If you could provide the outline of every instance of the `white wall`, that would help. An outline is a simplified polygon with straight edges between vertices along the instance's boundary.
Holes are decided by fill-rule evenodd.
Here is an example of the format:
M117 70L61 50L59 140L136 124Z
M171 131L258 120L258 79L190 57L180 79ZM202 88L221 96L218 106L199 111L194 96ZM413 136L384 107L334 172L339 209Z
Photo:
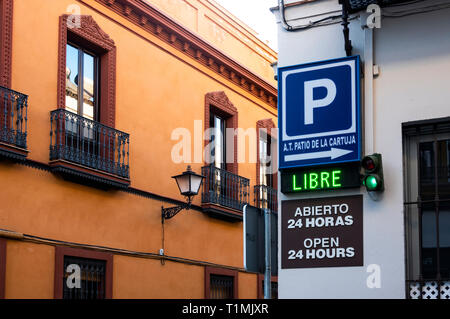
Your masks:
M399 18L383 18L380 29L368 30L360 26L366 22L365 17L355 18L351 23L350 37L354 48L353 54L361 56L364 71L362 107L365 113L364 122L365 153L377 152L382 154L386 189L380 201L373 201L363 189L317 193L316 197L364 194L364 267L297 269L279 269L279 298L405 298L405 267L403 206L402 123L415 120L431 119L450 116L450 9ZM287 32L279 25L279 67L341 57L345 56L342 26L337 24L309 29L305 31ZM287 9L288 22L293 25L300 24L323 17L319 14L341 10L337 0L320 0L315 2ZM381 266L381 288L367 288L367 268L371 263ZM279 193L279 201L304 198L309 195L284 195ZM372 77L372 63L379 66L380 74L376 77ZM281 244L281 229L279 229L279 244ZM279 21L279 14L276 9L274 13ZM370 50L373 36L373 51Z

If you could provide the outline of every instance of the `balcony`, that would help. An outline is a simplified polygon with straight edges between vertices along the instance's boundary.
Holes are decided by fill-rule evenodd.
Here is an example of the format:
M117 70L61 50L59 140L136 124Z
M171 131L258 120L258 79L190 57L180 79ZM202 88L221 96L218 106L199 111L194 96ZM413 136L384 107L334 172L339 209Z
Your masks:
M17 160L24 160L28 154L27 147L27 116L28 96L4 87L0 86L0 156L6 157Z
M202 198L202 207L204 212L216 217L234 220L243 220L243 215L242 211L244 206L249 203L249 180L243 177L234 174L225 170L217 168L212 165L202 167L202 175L206 177L203 183Z
M277 190L265 185L257 185L255 186L254 187L254 203L255 207L262 209L268 209L272 212L277 213L278 209Z
M119 131L78 115L62 109L59 109L51 112L51 126L50 165L54 172L60 173L64 176L76 181L80 181L84 184L88 182L99 186L128 187L130 183L129 176L129 134Z

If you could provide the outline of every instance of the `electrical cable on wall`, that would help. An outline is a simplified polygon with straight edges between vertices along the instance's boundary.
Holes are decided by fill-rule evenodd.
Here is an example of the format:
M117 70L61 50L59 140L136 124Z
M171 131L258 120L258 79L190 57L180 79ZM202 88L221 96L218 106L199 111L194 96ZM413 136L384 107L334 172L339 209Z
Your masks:
M386 9L384 9L382 13L382 17L389 18L397 18L409 16L419 14L431 12L450 8L450 4L448 3L441 3L439 4L435 4L428 6L401 11L393 12Z
M285 11L285 5L284 0L279 0L278 2L279 6L279 10L281 17L281 23L283 27L286 31L300 31L309 29L313 27L339 23L342 21L335 22L337 21L334 21L330 23L326 23L327 21L332 20L341 19L343 15L334 15L319 19L320 20L310 21L308 24L304 25L293 26L288 23L286 18ZM356 17L352 17L353 20Z

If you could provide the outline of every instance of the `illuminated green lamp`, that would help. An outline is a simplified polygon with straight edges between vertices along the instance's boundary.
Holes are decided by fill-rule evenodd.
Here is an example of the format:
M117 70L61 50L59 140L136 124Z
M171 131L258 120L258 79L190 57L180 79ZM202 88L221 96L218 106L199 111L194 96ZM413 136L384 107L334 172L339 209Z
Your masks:
M377 191L379 187L380 183L380 181L378 177L374 175L370 175L366 177L364 181L364 185L365 185L367 190L370 191Z

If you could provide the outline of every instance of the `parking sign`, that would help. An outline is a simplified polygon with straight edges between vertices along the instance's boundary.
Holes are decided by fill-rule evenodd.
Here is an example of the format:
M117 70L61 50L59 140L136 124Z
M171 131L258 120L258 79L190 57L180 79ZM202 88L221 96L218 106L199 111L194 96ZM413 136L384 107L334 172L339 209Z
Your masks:
M333 60L279 68L279 126L280 130L279 139L279 161L280 169L287 168L357 161L361 160L360 87L360 62L358 56Z

